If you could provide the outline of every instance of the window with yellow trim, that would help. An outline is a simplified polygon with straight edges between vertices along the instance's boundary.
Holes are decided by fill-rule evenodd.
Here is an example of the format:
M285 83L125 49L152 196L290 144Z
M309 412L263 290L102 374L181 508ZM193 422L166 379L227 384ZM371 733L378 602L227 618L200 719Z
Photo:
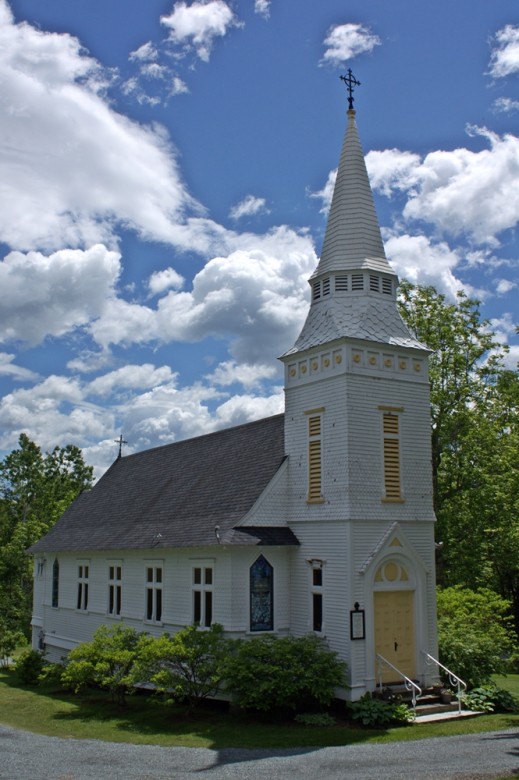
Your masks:
M319 502L323 502L322 491L322 419L320 414L316 415L309 415L308 420L308 494L307 499L309 503Z
M398 414L391 412L384 412L383 417L383 449L384 481L385 499L390 500L402 500L401 483L400 444L399 418Z

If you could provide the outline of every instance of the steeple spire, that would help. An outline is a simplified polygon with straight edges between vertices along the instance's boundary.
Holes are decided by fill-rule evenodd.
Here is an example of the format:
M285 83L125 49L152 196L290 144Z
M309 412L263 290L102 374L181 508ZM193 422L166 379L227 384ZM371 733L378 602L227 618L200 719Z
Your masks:
M366 167L355 120L356 111L348 108L347 115L348 122L342 149L320 261L314 276L332 272L368 268L394 274L386 258Z
M372 193L355 120L356 111L350 107L347 111L347 124L320 261L310 280L312 295L310 310L302 330L294 346L284 357L345 338L382 343L422 350L426 349L407 328L398 311L396 297L398 278L386 258ZM349 91L349 105L353 104L352 90L359 83L350 72L344 79Z

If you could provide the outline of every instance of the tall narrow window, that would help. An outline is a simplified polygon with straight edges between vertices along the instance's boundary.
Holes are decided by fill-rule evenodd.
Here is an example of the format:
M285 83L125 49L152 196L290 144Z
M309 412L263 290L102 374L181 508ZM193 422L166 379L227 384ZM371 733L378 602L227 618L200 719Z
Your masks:
M52 592L51 601L52 607L58 607L59 601L59 562L57 558L53 562L52 577Z
M193 567L193 623L205 627L211 627L213 616L213 568L208 566Z
M108 614L114 616L119 616L121 613L122 599L122 566L117 564L109 565L108 574Z
M77 609L84 611L88 609L89 581L89 564L80 564L78 567L78 577L77 600Z
M146 609L145 613L147 621L156 622L161 622L162 616L162 604L163 570L161 565L151 565L146 567Z
M399 425L399 416L391 412L385 412L383 415L383 448L384 478L385 498L388 500L401 500L401 481L400 458Z
M319 633L323 632L323 570L320 566L311 570L312 578L311 594L312 602L312 630Z
M250 568L250 631L272 631L274 626L273 621L273 568L263 555L260 555Z
M322 492L322 419L320 414L314 414L310 413L308 419L308 494L307 501L310 503L319 503L323 501Z

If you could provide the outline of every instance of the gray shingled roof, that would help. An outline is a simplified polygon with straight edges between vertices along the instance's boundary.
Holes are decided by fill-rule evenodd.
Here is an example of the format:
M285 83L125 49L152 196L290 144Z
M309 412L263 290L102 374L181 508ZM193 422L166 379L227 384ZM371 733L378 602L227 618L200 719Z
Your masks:
M345 337L365 340L430 351L425 345L418 341L407 327L399 314L393 299L387 301L366 296L345 296L312 305L306 321L293 349L284 354L287 355Z
M118 459L93 488L77 498L47 535L30 548L31 553L46 552L139 549L216 545L215 526L219 525L220 543L239 545L273 544L278 545L299 544L296 538L280 516L279 527L234 527L248 512L277 471L284 458L284 415L280 415L135 454Z

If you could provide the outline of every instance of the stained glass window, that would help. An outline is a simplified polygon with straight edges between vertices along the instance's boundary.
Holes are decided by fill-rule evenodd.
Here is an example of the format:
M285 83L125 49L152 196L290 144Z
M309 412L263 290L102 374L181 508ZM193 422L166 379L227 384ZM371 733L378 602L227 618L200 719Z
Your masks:
M56 558L53 563L52 582L52 607L58 607L59 591L59 562Z
M250 568L250 631L273 631L273 568L263 555L260 555Z

